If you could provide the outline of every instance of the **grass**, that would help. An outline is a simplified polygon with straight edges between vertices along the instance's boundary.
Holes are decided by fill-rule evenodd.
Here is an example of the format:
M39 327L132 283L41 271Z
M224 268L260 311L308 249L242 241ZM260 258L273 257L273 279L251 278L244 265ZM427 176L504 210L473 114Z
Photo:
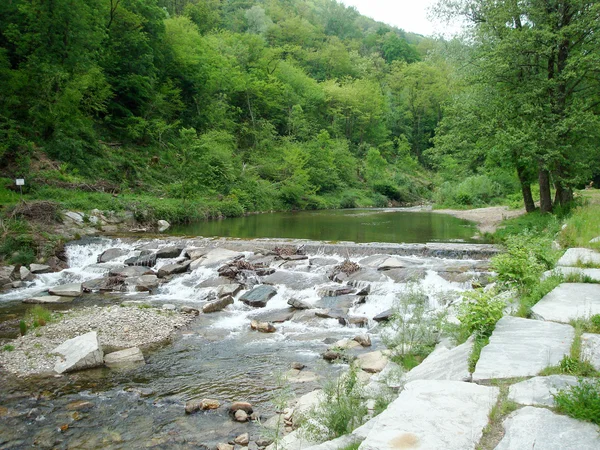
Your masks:
M584 332L584 327L577 321L573 323L575 330L575 336L570 351L570 355L565 355L558 365L554 366L550 366L540 372L540 376L544 376L560 374L564 374L583 377L600 377L600 373L592 366L590 362L582 359L581 355L582 339L582 335Z
M600 314L597 314L585 319L579 319L571 321L571 325L582 330L583 333L591 333L600 334Z
M341 449L342 450L358 450L361 444L360 442L352 444L351 444Z
M573 211L572 215L566 220L566 227L559 233L559 242L564 247L588 247L600 250L600 242L594 243L590 243L591 240L600 236L600 228L598 224L600 223L600 204L588 204L579 207Z
M15 350L15 348L14 346L10 344L7 344L3 346L3 351L5 351L10 352Z
M485 336L479 336L481 337L476 337L474 342L473 347L468 359L468 368L470 373L474 373L476 365L480 357L482 351L485 346L489 344L489 337Z
M488 418L488 423L484 429L482 436L476 450L491 450L495 448L503 437L504 431L502 424L505 418L511 413L519 408L519 405L513 401L508 399L509 388L512 382L503 379L503 381L491 383L501 389L496 404L493 406Z
M36 328L44 326L56 320L52 312L46 308L40 305L34 305L27 313L25 318L28 330L30 328Z
M600 426L600 379L592 380L579 380L579 384L557 392L554 396L554 400L556 405L557 411L579 420L587 421Z
M531 308L540 301L543 297L549 293L559 285L564 282L564 278L560 275L555 274L534 285L521 294L519 301L519 307L516 313L516 316L525 318L529 318L531 315Z

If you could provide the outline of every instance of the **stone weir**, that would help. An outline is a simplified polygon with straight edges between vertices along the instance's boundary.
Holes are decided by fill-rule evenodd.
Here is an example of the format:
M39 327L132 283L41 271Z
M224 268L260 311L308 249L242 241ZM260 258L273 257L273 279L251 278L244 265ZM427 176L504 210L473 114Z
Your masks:
M334 255L339 255L351 257L369 256L379 254L385 254L401 256L415 256L475 260L488 259L498 254L500 250L496 246L489 244L441 243L412 244L399 243L365 243L316 241L296 239L269 239L265 238L253 239L218 238L183 238L165 237L164 239L174 243L180 242L189 247L218 247L236 251L254 251L258 249L272 250L279 247L302 247L307 254Z

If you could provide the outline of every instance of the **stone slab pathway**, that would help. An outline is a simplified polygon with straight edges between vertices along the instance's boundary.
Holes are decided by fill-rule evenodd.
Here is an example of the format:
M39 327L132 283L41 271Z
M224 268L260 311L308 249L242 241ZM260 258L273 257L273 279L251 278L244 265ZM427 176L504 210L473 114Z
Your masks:
M596 264L600 265L600 253L590 249L584 248L569 248L557 263L557 266L576 266L582 263L585 264Z
M553 394L570 386L575 386L578 382L577 377L565 375L552 375L544 377L535 377L525 381L511 385L509 389L508 399L513 401L522 405L543 406L553 407L555 405Z
M468 359L473 347L473 339L469 339L464 343L452 349L439 345L423 362L408 372L405 378L407 382L418 380L441 380L470 381L471 377L468 366Z
M600 314L600 284L580 283L563 283L557 287L541 299L532 309L532 313L535 318L542 320L567 323L575 319L588 318L596 314Z
M473 376L473 381L481 381L519 377L535 376L543 369L549 366L558 364L564 355L568 355L574 336L574 328L568 325L525 319L509 316L505 316L498 322L487 346L483 348Z

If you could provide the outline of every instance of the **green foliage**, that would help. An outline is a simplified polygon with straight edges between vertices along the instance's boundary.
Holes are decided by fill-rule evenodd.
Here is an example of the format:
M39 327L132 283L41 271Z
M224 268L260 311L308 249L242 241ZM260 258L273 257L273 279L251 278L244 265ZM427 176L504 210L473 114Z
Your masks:
M27 332L28 328L26 323L25 320L20 320L19 323L19 328L21 336L25 336Z
M581 379L576 386L572 386L566 389L558 391L554 396L554 400L558 411L579 420L588 421L600 426L600 379L587 380Z
M600 223L600 205L589 205L584 207L580 207L574 210L570 217L566 220L566 226L561 231L559 235L559 242L564 248L575 247L588 247L600 249L600 242L592 243L590 241L600 236L600 231L597 224Z
M470 206L479 207L499 203L502 197L512 192L510 191L505 191L500 184L496 182L486 175L479 175L466 178L459 182L446 182L442 184L436 192L435 197L436 203L445 206Z
M468 369L470 373L474 372L482 351L485 346L489 343L489 337L485 336L476 336L474 341L473 348L468 358Z
M358 376L359 367L351 365L348 371L336 379L326 383L323 389L323 400L311 411L302 426L305 433L316 440L324 441L336 438L350 433L363 423L368 411L361 394L361 386Z
M560 284L567 281L566 279L559 275L553 275L540 281L536 284L531 285L525 290L521 292L519 308L517 312L517 315L524 318L529 318L531 312L531 308L540 301L543 297L549 293Z
M46 308L40 305L36 305L28 310L25 318L28 328L37 328L45 325L52 322L54 319L52 312Z
M3 351L5 351L10 352L15 350L15 348L14 346L10 344L7 344L3 346Z
M463 300L459 306L457 317L461 325L461 335L468 336L474 334L478 337L489 337L492 333L498 320L502 318L506 302L498 296L498 292L492 289L486 292L482 289L465 292Z

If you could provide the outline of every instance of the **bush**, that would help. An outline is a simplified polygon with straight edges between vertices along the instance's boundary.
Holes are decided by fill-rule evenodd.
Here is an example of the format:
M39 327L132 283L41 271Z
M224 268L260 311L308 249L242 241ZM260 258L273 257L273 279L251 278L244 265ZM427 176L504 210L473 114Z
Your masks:
M502 189L501 185L486 175L477 175L469 177L458 183L452 182L445 182L438 188L435 198L436 203L449 206L481 206L496 203L499 198L505 194Z
M362 397L362 391L358 376L359 368L351 364L349 371L335 380L326 383L323 390L324 398L308 415L302 427L304 431L310 438L321 441L333 439L350 433L356 428L362 424L367 414L368 410Z
M579 384L557 392L554 396L555 403L558 411L579 420L588 421L600 426L600 379L593 380L579 380Z
M502 317L506 304L504 300L498 298L497 292L493 289L487 292L480 290L465 293L463 302L460 304L457 318L460 322L461 334L467 337L474 334L478 337L489 337L492 333L496 324Z

